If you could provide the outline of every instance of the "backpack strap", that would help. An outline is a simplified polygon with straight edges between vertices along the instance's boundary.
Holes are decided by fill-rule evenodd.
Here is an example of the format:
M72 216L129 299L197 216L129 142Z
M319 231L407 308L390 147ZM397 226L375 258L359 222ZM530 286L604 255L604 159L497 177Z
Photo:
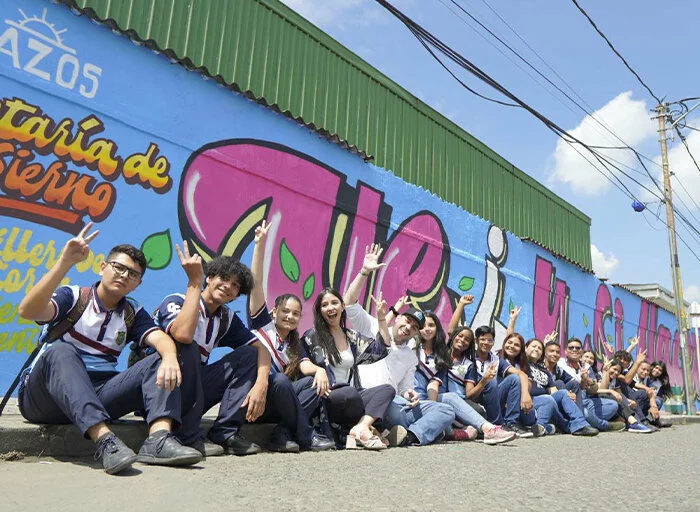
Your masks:
M77 300L73 307L68 312L65 317L49 327L42 341L45 344L50 343L56 340L71 329L78 321L86 309L89 303L92 291L92 287L81 287L79 291L79 295Z
M133 305L130 301L128 296L125 301L124 312L124 320L127 332L129 331L134 322L136 313L135 309Z

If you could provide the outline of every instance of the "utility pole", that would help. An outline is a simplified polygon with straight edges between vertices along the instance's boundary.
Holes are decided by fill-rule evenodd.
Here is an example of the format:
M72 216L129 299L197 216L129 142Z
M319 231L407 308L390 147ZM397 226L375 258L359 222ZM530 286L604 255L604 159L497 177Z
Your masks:
M686 316L682 294L681 274L677 250L675 226L675 219L672 204L672 193L667 151L666 123L668 118L668 104L660 103L656 108L658 123L659 140L661 148L661 153L664 188L664 199L666 210L667 227L671 262L671 273L675 303L675 316L681 351L681 366L683 378L684 396L687 416L693 414L694 404L691 400L690 395L691 385L687 362L687 333Z

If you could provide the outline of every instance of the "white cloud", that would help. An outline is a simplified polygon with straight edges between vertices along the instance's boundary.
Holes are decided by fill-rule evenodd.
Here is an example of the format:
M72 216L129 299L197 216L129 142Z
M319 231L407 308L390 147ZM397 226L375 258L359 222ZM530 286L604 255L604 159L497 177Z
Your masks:
M369 3L365 0L282 0L286 5L313 23L322 28L327 28L330 26L343 26L344 23L350 21L359 24L365 24L377 20L378 16L378 9L373 2Z
M695 302L700 302L700 287L696 285L690 285L685 288L683 295L683 299L686 301Z
M613 253L609 253L607 256L602 252L593 244L591 244L591 248L592 264L593 270L598 277L605 278L610 278L613 272L620 262Z
M595 118L608 127L630 146L634 146L656 134L656 130L645 101L633 101L631 90L620 94L594 113ZM557 182L568 184L574 192L590 195L605 193L611 186L610 181L597 171L567 143L560 139L552 156L554 163L549 175L550 186ZM622 146L621 142L612 135L590 116L586 116L580 124L569 133L587 145L596 146ZM629 150L596 150L609 158L614 159L625 165L633 166L637 160ZM602 167L589 152L579 145L573 145L599 168ZM614 173L619 172L611 168Z

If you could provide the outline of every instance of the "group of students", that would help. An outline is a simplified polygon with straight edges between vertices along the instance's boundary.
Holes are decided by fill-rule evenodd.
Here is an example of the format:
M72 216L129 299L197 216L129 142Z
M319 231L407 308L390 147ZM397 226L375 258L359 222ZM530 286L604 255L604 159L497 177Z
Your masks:
M206 457L227 454L248 455L260 452L261 447L240 435L243 422L275 423L266 449L279 452L322 451L336 448L382 450L390 446L426 445L439 440L468 441L480 437L490 445L559 432L588 436L605 429L647 433L665 425L658 410L670 390L664 363L647 364L643 350L633 362L628 351L617 352L600 367L595 352L585 352L579 339L569 339L562 359L556 331L543 340L526 340L514 330L519 308L513 309L501 351L493 352L495 330L485 325L473 330L459 324L472 296L461 297L446 332L435 314L409 307L405 296L389 308L381 293L372 297L374 315L357 302L369 276L387 264L379 262L382 250L377 244L366 248L362 267L343 295L332 288L321 289L313 305L313 328L302 334L298 333L303 302L293 294L279 295L270 309L264 294L265 246L270 225L264 221L256 228L251 269L231 257L218 256L204 265L199 255L190 253L186 241L175 249L187 277L186 287L165 297L152 316L128 295L140 284L147 265L143 252L128 244L114 247L101 265L100 280L90 287L59 286L69 269L89 255L89 244L98 232L89 233L91 223L65 245L56 263L25 296L18 309L22 317L46 325L44 332L53 333L32 365L21 376L18 408L27 420L38 423L72 423L96 444L96 455L109 475L125 471L135 462L164 465L192 465ZM150 433L137 454L112 433L109 422L133 411L141 411ZM225 305L242 295L248 295L248 326ZM130 341L135 355L126 371L116 372L117 358ZM201 426L202 414L219 403L217 418L205 436ZM208 361L215 346L234 349L213 363Z

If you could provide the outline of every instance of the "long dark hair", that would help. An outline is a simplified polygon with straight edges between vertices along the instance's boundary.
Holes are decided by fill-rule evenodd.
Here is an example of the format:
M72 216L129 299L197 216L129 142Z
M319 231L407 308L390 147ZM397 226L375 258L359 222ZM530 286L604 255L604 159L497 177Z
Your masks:
M463 326L458 326L450 335L448 341L449 357L451 360L451 354L453 342L457 335L463 331L468 331L469 335L469 341L467 349L461 354L466 353L466 357L473 362L475 362L476 353L475 346L475 338L474 333L469 327Z
M330 294L339 299L343 308L346 306L340 293L332 287L325 287L317 296L313 306L314 314L314 327L316 342L324 351L331 365L336 367L341 361L341 357L329 328L321 313L321 304L324 296ZM340 326L344 333L347 329L346 325L347 319L347 315L345 309L343 309L340 319Z
M521 371L527 372L528 366L528 361L527 356L525 352L525 341L522 335L518 333L511 333L504 339L503 343L503 347L498 352L498 356L503 358L507 360L512 363L515 363L519 365ZM520 353L516 356L514 361L510 361L505 353L504 347L506 342L513 338L517 338L520 343Z
M439 319L433 311L425 311L424 314L426 318L431 318L435 324L436 328L435 337L433 341L433 351L435 362L436 371L438 372L446 370L451 367L450 358L450 350L447 343L445 332ZM424 343L423 337L419 334L421 345ZM419 345L416 349L417 353L420 349Z
M599 374L598 363L599 363L597 354L592 350L585 350L582 355L584 355L587 353L591 353L593 356L594 361L591 367L596 376Z
M661 386L657 394L660 398L665 399L671 397L671 389L670 380L668 375L667 368L664 362L659 360L654 362L650 366L650 380L657 380L651 376L651 370L656 367L661 367L662 372L658 379L661 383Z
M287 346L287 350L286 350L289 361L285 369L284 373L291 379L299 375L299 366L301 358L300 339L299 333L297 329L290 331L286 340ZM287 293L279 296L275 299L274 308L277 309L283 305L289 300L296 301L299 305L301 311L303 306L299 297L291 293Z

